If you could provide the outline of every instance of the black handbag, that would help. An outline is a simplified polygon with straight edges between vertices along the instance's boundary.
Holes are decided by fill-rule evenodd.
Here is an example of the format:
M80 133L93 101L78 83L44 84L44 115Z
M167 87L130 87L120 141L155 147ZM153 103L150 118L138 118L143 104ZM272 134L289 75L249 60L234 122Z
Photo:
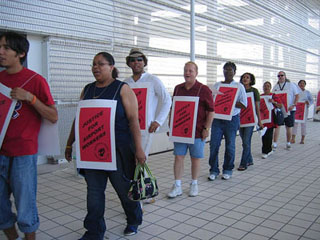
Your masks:
M274 111L274 120L275 124L280 125L278 126L284 125L284 115L281 109L282 108L275 108Z
M134 178L131 182L128 194L129 199L133 200L134 201L138 201L150 198L152 198L158 195L159 191L156 179L152 174L147 164L145 163L144 165L138 164L137 165L135 169Z

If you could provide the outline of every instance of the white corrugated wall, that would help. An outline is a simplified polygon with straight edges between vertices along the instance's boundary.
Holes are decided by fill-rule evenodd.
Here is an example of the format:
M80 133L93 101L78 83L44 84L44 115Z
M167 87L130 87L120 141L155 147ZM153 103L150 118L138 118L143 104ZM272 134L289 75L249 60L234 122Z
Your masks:
M90 67L93 56L99 51L107 51L113 54L122 79L130 75L131 71L125 64L125 59L131 47L141 47L149 58L148 71L159 76L171 93L175 85L183 81L182 73L183 65L189 58L189 1L175 0L102 0L98 1L82 0L0 0L0 30L16 30L24 33L42 36L46 46L47 56L47 77L50 83L54 98L58 100L61 108L75 104L84 85L93 80ZM276 82L278 70L285 70L289 79L296 82L300 79L307 80L307 87L314 95L320 86L320 2L316 0L300 1L278 0L195 0L196 44L195 48L196 60L199 66L199 81L209 84L222 79L222 64L227 60L235 61L238 67L236 81L243 72L253 72L256 77L256 87L261 90L264 81ZM65 128L73 118L68 115L64 116L60 114L61 126L61 145L64 145L67 134ZM153 149L152 152L168 149L168 144Z

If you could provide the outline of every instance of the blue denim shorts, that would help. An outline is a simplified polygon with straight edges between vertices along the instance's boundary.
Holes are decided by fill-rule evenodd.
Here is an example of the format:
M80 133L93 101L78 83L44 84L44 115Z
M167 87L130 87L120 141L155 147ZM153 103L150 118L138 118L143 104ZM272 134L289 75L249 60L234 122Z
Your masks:
M39 218L36 203L37 181L37 154L33 155L29 155L14 157L12 159L12 164L10 174L10 179L8 173L10 158L6 156L0 155L0 225L0 229L6 229L12 227L16 221L21 232L35 232L39 226ZM12 211L12 203L9 198L12 193L17 211L17 216Z
M203 158L204 156L204 150L205 140L203 140L200 138L196 138L194 144L190 144L174 142L174 155L180 155L184 156L187 154L187 150L189 149L190 155L192 158Z
M295 118L295 111L290 111L290 115L288 115L288 117L284 119L285 126L289 127L293 127L294 126Z

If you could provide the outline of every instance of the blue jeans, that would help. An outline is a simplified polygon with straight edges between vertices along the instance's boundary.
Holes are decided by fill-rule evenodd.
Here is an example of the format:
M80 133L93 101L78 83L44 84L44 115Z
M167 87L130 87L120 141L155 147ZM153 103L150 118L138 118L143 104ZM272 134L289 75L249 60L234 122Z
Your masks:
M132 179L135 167L135 161L134 154L130 148L122 148L121 150L117 149L117 171L109 171L89 169L84 169L84 174L87 185L87 214L84 221L84 226L87 230L82 239L89 240L103 240L106 229L105 218L104 220L105 204L105 190L109 178L112 185L116 191L121 203L127 218L127 224L137 226L142 223L142 212L140 202L132 201L128 198L128 193L130 185L130 179ZM130 174L126 174L125 172L130 172Z
M214 174L216 176L220 174L219 165L219 161L218 157L219 151L223 135L225 138L225 149L223 169L223 174L228 174L232 175L232 171L234 167L235 153L235 146L236 148L235 142L237 130L239 129L240 123L240 119L239 114L233 117L229 122L228 120L214 119L212 124L210 144L210 155L209 160L210 170L210 174Z
M253 160L251 152L251 141L254 127L253 126L251 127L241 127L239 131L241 139L242 139L242 145L243 149L242 154L240 165L242 167L247 168L247 165L253 163Z
M14 157L9 157L0 155L0 229L6 229L12 227L17 222L20 231L26 233L35 232L39 226L39 218L36 204L37 182L37 154L33 155L29 155ZM12 203L10 200L11 193L13 195L17 212L17 217L12 211ZM11 171L9 175L9 162L12 161Z

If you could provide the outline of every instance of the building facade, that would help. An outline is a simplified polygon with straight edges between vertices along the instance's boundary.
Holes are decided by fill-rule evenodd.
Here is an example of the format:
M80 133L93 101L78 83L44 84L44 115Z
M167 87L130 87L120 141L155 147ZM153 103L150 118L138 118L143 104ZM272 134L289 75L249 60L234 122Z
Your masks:
M31 44L28 66L45 76L49 83L59 111L59 129L62 149L65 144L80 93L85 84L94 80L90 65L95 54L101 51L108 51L115 57L116 65L120 72L120 80L130 75L132 71L125 65L125 58L132 47L140 47L148 57L148 71L160 77L171 94L174 86L183 81L183 65L190 57L190 2L183 0L65 0L0 0L0 31L14 30L27 34ZM313 0L195 0L195 51L199 72L198 80L209 85L223 78L222 66L226 60L234 61L238 68L236 78L237 81L244 72L252 72L256 77L256 87L261 91L264 80L276 84L278 71L284 70L290 80L297 83L301 79L305 79L307 83L306 88L315 95L320 88L320 1ZM155 152L169 149L171 145L158 145L151 150ZM169 141L160 141L165 144Z

